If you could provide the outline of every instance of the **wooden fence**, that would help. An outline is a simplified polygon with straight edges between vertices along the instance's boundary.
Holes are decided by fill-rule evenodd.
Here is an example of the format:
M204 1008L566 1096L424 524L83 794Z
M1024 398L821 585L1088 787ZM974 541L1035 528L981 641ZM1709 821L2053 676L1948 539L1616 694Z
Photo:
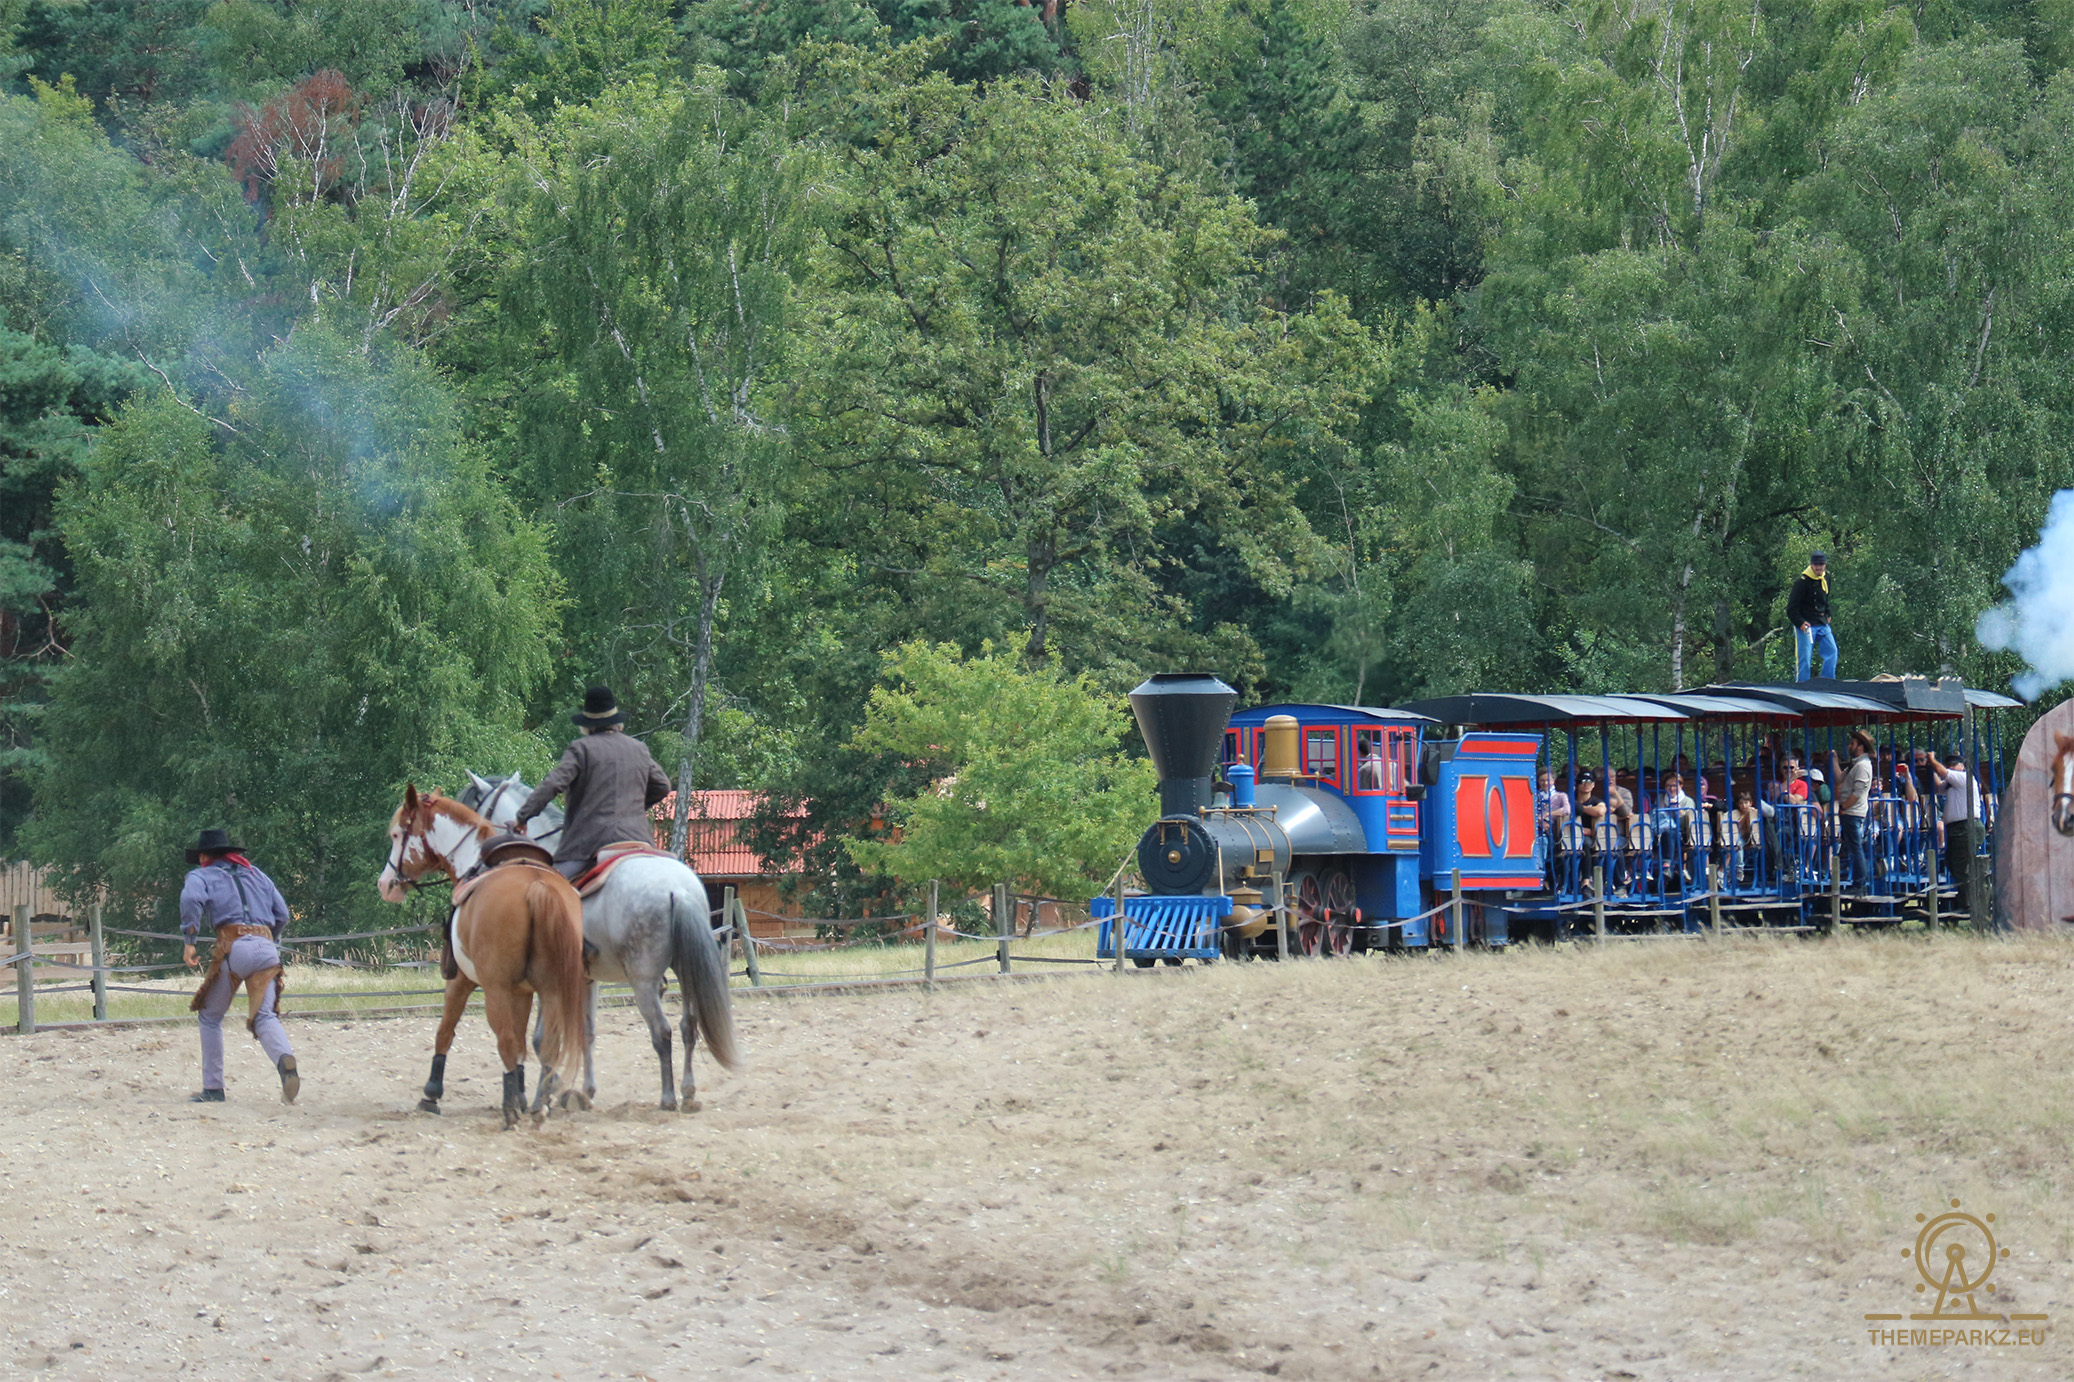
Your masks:
M0 914L11 916L17 906L27 906L32 917L73 917L75 909L52 890L43 870L26 862L11 862L0 866Z

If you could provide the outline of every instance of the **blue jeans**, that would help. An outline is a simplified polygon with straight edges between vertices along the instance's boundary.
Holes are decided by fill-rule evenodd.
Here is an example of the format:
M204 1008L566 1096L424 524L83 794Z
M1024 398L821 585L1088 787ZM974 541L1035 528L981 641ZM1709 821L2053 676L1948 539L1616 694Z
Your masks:
M1811 652L1819 652L1822 664L1821 677L1831 678L1835 676L1838 657L1837 645L1830 625L1818 624L1803 630L1796 626L1797 661L1796 682L1810 680Z
M1866 816L1843 815L1840 819L1842 864L1851 887L1868 891L1873 884L1871 859L1866 830Z

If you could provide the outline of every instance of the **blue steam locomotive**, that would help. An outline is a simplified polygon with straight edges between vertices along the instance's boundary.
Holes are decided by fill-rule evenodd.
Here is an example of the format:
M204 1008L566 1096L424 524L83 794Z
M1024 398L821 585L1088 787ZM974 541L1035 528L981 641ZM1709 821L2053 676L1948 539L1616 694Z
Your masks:
M1268 706L1233 714L1237 693L1213 675L1169 674L1153 676L1130 694L1130 704L1159 779L1160 817L1142 836L1136 858L1147 893L1124 897L1124 954L1139 964L1280 954L1288 947L1315 955L1473 940L1495 945L1506 942L1504 908L1448 904L1461 895L1545 887L1545 844L1535 826L1534 772L1543 742L1539 734L1471 732L1454 739L1435 738L1436 721L1402 710L1304 704ZM1115 899L1093 901L1100 955L1115 958Z

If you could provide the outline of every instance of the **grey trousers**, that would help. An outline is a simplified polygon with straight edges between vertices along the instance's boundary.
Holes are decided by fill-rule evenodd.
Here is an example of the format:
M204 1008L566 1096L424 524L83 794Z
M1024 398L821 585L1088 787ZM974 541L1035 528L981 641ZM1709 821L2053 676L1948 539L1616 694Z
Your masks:
M595 861L595 855L592 859L561 861L554 862L554 869L572 882L590 867Z
M280 965L279 950L273 941L257 936L244 936L234 941L227 961L205 998L198 1016L203 1066L203 1088L222 1090L224 1077L223 1018L242 989L244 976ZM293 1053L283 1025L274 1011L280 988L277 981L269 986L253 1028L271 1064Z

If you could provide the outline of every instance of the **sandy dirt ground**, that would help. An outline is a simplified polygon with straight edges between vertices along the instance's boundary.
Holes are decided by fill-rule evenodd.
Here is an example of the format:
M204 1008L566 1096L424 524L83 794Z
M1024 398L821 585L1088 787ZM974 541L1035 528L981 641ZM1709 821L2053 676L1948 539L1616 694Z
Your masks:
M805 1378L2066 1378L2074 1217L2067 1166L2071 944L1853 938L1840 942L1630 944L1601 951L1267 964L737 1003L749 1069L701 1068L701 1112L655 1111L653 1057L631 1011L603 1017L599 1108L505 1134L491 1110L499 1085L486 1027L471 1019L452 1058L444 1117L413 1113L431 1021L291 1022L306 1078L302 1102L287 1109L254 1043L234 1038L228 1105L188 1105L198 1063L190 1028L154 1028L0 1038L8 1111L0 1123L0 1372L74 1377ZM1865 1314L1926 1309L1908 1253L1924 1214L1955 1198L1995 1219L2007 1257L1976 1304L1984 1314L2049 1314L2044 1344L1911 1347L1872 1342Z

